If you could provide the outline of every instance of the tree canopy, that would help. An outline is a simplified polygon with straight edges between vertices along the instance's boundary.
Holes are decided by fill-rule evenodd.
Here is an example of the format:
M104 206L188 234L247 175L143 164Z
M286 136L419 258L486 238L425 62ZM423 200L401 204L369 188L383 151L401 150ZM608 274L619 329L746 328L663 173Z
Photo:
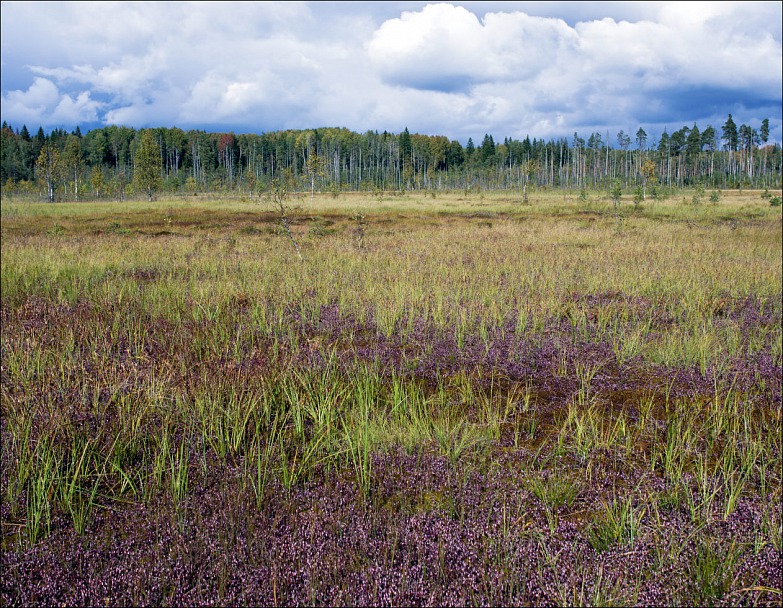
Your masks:
M249 195L267 189L273 179L285 177L297 191L444 189L502 189L535 187L582 188L611 188L617 179L626 187L648 186L652 181L667 186L700 185L717 188L746 187L779 188L781 177L781 146L768 144L769 119L757 126L737 125L730 114L717 139L716 129L709 125L701 129L697 124L655 137L641 127L612 134L592 133L545 141L527 136L522 140L485 133L478 147L470 137L465 145L443 136L412 133L406 128L399 134L371 131L361 134L337 127L240 134L163 127L139 130L113 125L88 131L55 129L46 134L40 126L33 137L25 124L18 130L5 123L0 130L1 146L0 173L4 193L38 194L47 199L78 199L88 182L93 195L123 199L127 195L141 195L151 199L155 193L237 192Z

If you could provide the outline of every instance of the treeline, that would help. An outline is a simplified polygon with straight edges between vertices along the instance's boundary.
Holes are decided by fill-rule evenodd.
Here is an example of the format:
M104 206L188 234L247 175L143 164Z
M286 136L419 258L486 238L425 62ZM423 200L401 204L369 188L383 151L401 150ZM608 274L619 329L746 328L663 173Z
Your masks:
M471 138L465 145L442 136L370 131L362 134L343 128L289 130L258 134L212 133L175 128L136 129L120 126L107 126L82 134L79 128L70 133L60 128L31 135L25 125L19 130L4 122L1 129L2 156L0 167L3 193L41 196L53 201L108 197L122 199L142 191L167 193L230 192L253 197L267 189L273 179L285 179L290 188L302 191L377 191L384 190L523 189L534 187L578 189L607 187L618 182L625 188L642 188L702 186L706 188L781 188L781 146L768 144L770 122L766 118L757 129L744 124L738 127L730 116L719 132L710 125L702 130L695 124L652 141L642 127L632 136L621 131L615 135L592 133L586 140L574 132L573 138L515 140L507 137L500 143L487 133L477 146Z

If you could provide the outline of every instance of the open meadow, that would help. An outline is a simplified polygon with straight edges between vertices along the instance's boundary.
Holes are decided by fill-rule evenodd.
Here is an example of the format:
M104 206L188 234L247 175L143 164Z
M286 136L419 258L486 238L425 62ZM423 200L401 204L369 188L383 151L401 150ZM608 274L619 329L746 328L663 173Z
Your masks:
M45 204L3 199L1 276L2 482L2 605L295 605L780 605L783 580L781 497L783 230L781 211L758 191L725 191L711 199L686 191L636 205L625 195L618 214L606 192L536 191L525 202L517 192L296 195L284 200L288 230L271 201L191 197L154 201Z

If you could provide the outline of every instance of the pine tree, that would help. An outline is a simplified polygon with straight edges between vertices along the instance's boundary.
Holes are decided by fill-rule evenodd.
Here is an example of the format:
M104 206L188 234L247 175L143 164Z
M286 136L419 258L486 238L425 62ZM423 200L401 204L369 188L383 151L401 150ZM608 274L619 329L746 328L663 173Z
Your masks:
M730 113L727 120L722 129L722 138L726 143L726 148L731 151L737 151L739 142L738 129Z
M761 125L759 132L760 140L762 144L766 144L769 138L769 120L770 119L766 118L762 120Z
M399 146L403 183L406 188L413 176L412 159L412 142L407 126L399 138Z

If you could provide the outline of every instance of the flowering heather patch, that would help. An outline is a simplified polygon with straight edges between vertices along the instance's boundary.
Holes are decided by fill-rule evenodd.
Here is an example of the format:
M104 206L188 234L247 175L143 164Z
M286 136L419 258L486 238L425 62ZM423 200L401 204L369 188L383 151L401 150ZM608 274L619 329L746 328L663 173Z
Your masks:
M720 234L701 231L711 249L674 222L662 233L653 219L640 214L634 238L614 235L613 225L584 227L581 219L499 218L493 224L495 242L470 217L440 216L442 226L407 220L404 235L372 231L384 218L368 218L365 246L358 252L349 233L301 237L303 261L291 262L272 234L241 233L205 238L197 232L153 238L103 233L88 237L97 257L85 264L82 237L18 236L4 240L0 310L2 541L0 601L4 605L255 605L298 604L361 605L780 605L783 564L781 540L781 268L779 222ZM637 264L653 259L660 280L643 282ZM715 270L708 252L724 252L723 274ZM667 258L671 241L682 250ZM693 266L674 266L685 255Z
M597 598L647 606L669 600L684 602L702 592L693 571L701 544L693 535L695 530L674 513L643 529L633 546L620 546L598 553L590 546L579 523L564 519L552 534L536 527L536 501L499 476L490 479L478 474L459 481L449 478L442 459L398 453L377 461L378 482L388 494L398 497L393 507L385 497L375 504L361 503L353 486L334 478L287 493L278 486L260 511L251 508L235 479L200 489L180 522L168 509L150 509L141 505L102 514L84 537L64 528L24 553L4 552L4 603L118 604L269 603L386 604L481 604L584 603ZM717 552L741 546L721 596L706 599L775 604L775 593L760 588L780 589L781 553L770 547L753 550L754 523L740 514L707 533ZM403 484L398 472L404 467L426 475ZM388 474L397 479L384 488Z

